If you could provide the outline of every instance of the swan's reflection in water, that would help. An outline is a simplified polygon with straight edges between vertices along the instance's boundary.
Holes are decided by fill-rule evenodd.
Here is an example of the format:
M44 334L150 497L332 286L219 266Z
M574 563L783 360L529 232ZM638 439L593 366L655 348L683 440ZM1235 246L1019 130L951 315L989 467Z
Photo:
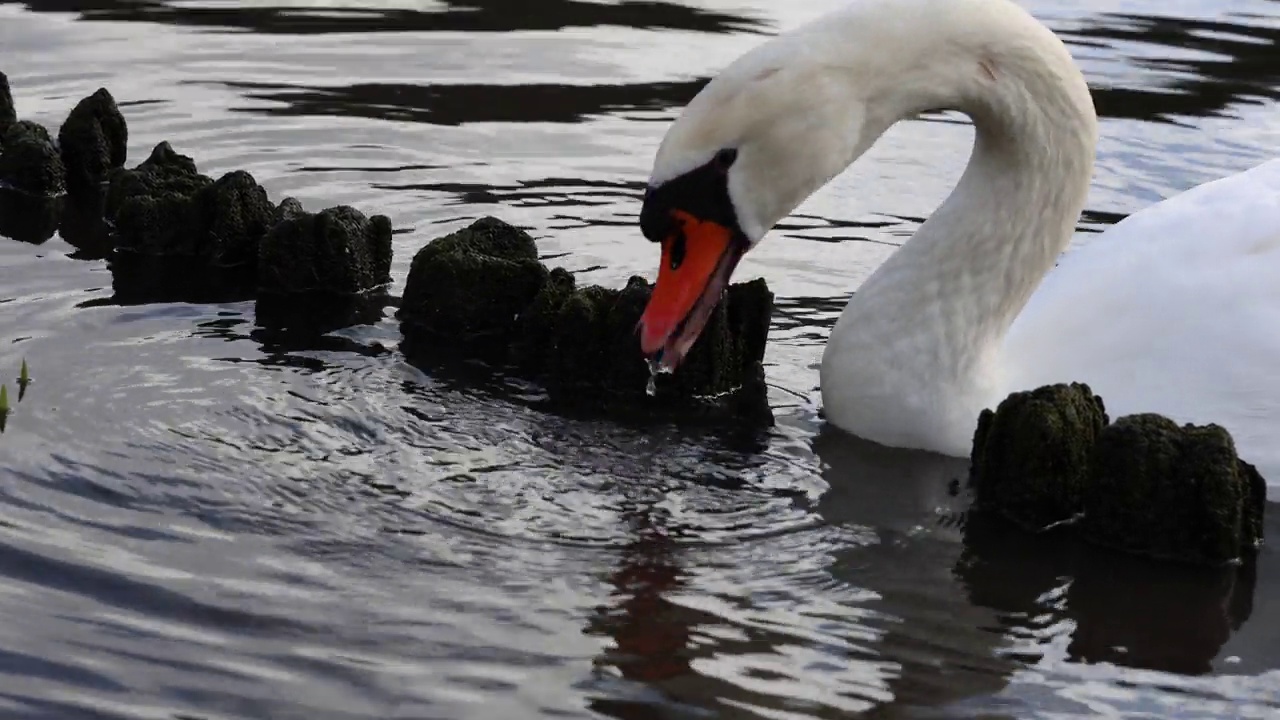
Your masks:
M674 541L658 514L638 510L630 518L632 538L609 577L613 597L589 622L586 633L610 637L612 645L595 662L601 676L630 685L635 691L600 693L590 707L607 716L626 719L665 717L786 718L815 717L990 717L994 707L1017 717L1035 716L1045 703L1020 701L1013 678L1065 647L1062 660L1072 663L1103 663L1184 674L1208 673L1230 638L1251 618L1257 564L1214 570L1172 567L1085 546L1063 533L1033 537L967 509L966 461L879 447L824 428L814 443L830 487L816 507L828 527L850 530L842 547L823 549L819 572L807 564L796 570L784 590L763 581L745 595L713 577L713 552ZM790 560L790 550L778 553L779 563Z

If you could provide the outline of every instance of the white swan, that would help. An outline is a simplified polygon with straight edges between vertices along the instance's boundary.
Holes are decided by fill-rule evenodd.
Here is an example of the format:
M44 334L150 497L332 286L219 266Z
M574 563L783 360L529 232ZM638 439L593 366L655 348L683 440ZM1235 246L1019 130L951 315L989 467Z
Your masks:
M763 44L729 65L696 96L669 129L658 150L641 214L642 232L663 245L657 285L639 326L641 350L672 370L692 344L740 258L782 218L866 151L892 124L931 109L955 109L973 118L976 139L970 162L953 192L915 234L865 281L848 304L829 337L820 370L824 414L836 427L881 444L966 456L978 414L1016 390L1062 381L1087 381L1104 399L1112 416L1152 410L1185 422L1216 422L1230 429L1243 456L1280 484L1280 159L1200 187L1138 212L1055 263L1068 246L1089 188L1098 123L1086 82L1060 39L1010 0L861 0Z

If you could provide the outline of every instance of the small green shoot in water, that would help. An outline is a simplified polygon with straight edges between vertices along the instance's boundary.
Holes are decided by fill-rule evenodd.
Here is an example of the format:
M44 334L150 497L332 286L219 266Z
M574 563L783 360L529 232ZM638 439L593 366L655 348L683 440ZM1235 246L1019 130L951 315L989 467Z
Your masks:
M10 409L9 404L6 385L0 384L0 432L4 431Z
M21 402L25 394L27 388L31 381L26 360L24 358L22 362L18 384L19 388L18 401Z

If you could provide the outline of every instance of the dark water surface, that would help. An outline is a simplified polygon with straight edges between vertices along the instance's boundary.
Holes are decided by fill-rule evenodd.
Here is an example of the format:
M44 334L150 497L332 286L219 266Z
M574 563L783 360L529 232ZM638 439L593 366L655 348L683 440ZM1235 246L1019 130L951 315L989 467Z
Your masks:
M0 374L7 379L28 358L35 380L0 439L0 716L19 718L653 718L1018 717L1280 717L1280 556L1268 547L1255 564L1217 573L1180 571L958 520L965 503L947 491L965 464L870 446L823 429L816 410L817 359L846 297L943 198L969 156L970 127L934 118L897 126L865 160L812 199L742 266L739 277L766 276L781 301L768 358L776 426L766 431L634 425L549 413L529 388L405 364L392 314L322 339L281 336L257 325L252 304L114 304L109 271L56 236L40 246L0 240ZM641 186L666 123L712 72L765 36L835 6L835 1L277 0L258 2L0 2L0 68L10 75L21 116L57 127L76 100L105 85L121 103L130 125L130 166L165 138L213 175L245 167L278 199L293 194L311 209L344 203L391 216L396 228L396 292L414 251L430 239L488 213L531 228L551 262L607 285L654 270L654 248L635 229ZM1272 156L1280 144L1280 3L1273 0L1034 1L1027 4L1072 44L1105 116L1095 185L1080 237L1152 201Z

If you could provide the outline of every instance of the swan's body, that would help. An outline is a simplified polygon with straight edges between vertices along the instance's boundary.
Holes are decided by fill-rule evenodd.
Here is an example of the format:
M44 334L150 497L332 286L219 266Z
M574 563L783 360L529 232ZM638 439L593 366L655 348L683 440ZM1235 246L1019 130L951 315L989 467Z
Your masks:
M1016 320L1004 342L1005 386L1011 391L1066 380L1086 381L1102 396L1112 417L1135 412L1159 412L1183 422L1218 423L1231 431L1242 457L1258 465L1270 482L1280 485L1280 160L1272 160L1241 173L1206 183L1135 213L1066 256L1046 278Z
M1280 160L1202 187L1139 212L1065 257L1091 178L1098 123L1086 83L1061 41L1009 0L858 0L846 8L767 42L734 62L693 100L668 132L658 152L642 217L645 235L663 242L663 265L640 334L646 352L679 360L699 331L709 297L717 297L738 259L778 221L862 154L894 123L931 109L959 109L975 121L975 151L955 190L913 237L873 273L851 299L829 337L822 364L821 387L826 419L841 429L883 444L966 456L978 414L1014 391L1054 382L1086 381L1103 397L1113 417L1133 412L1161 412L1181 421L1221 423L1232 432L1243 455L1280 483Z

